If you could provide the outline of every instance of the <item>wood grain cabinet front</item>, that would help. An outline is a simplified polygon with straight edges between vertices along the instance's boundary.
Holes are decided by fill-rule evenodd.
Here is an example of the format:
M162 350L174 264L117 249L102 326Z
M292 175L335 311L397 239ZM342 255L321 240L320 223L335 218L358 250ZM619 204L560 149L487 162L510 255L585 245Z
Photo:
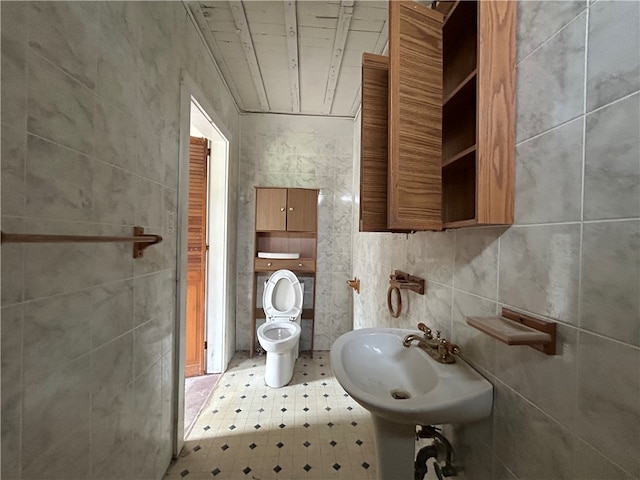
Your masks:
M360 231L391 231L436 230L485 224L513 224L515 128L515 49L516 3L496 0L436 1L431 9L411 1L390 1L389 6L389 57L364 54L362 68L362 98ZM381 144L385 127L387 131L387 144ZM386 172L382 159L387 154Z
M275 188L261 187L256 189L256 231L280 231L315 232L317 228L317 206L318 190L312 189L284 188Z

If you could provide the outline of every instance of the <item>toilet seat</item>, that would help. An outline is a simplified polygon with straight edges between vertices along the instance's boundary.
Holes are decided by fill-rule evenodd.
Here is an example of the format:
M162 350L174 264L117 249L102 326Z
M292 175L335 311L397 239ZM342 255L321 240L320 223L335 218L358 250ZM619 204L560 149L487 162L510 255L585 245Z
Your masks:
M281 321L296 321L302 312L303 292L301 284L296 275L292 272L288 270L278 270L272 274L266 283L263 294L263 309L265 313L267 322Z

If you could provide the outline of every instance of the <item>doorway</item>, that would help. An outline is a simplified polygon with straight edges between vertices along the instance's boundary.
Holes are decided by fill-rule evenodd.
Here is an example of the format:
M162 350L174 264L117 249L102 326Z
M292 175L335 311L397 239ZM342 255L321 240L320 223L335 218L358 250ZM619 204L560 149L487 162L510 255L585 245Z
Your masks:
M228 240L228 183L230 134L226 128L206 101L196 85L185 72L181 90L180 150L178 198L177 299L174 376L175 380L174 397L174 456L179 453L184 443L186 395L185 380L187 376L203 374L209 375L223 373L229 361L229 346L233 341L231 323L234 316L227 303L227 265L230 258L227 254ZM191 137L200 139L196 148L200 149L198 184L190 185L190 150L192 146ZM190 216L199 218L198 234L190 238ZM198 199L199 205L197 209L191 209L194 197ZM198 266L196 275L191 268L195 259ZM198 195L190 195L190 189L199 190ZM197 319L194 326L190 321L189 316ZM213 388L215 382L207 382ZM198 396L203 397L202 392L198 390ZM191 402L188 409L194 410ZM194 237L198 245L194 246Z
M196 99L192 97L190 109L190 146L193 134L205 139L208 144L208 153L209 159L206 180L205 204L206 215L204 228L206 233L203 239L206 251L206 266L204 304L204 320L206 353L204 360L206 373L223 373L230 358L226 358L227 344L226 284L227 258L227 216L229 141L208 113ZM191 206L189 205L187 216L191 214ZM188 241L185 249L189 250Z

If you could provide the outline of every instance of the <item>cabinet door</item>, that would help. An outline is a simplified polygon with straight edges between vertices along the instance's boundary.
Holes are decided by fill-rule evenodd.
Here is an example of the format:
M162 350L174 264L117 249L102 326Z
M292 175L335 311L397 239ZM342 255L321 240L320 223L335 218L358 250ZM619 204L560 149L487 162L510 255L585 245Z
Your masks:
M256 231L285 231L286 227L287 213L286 209L287 201L287 189L267 188L258 188L256 191Z
M512 224L514 219L515 135L515 94L516 76L515 61L516 39L515 31L517 2L482 1L478 3L479 11L478 86L478 120L477 127L478 135L477 162L478 166L477 179L477 223L492 224Z
M441 202L442 198L442 31L443 17L441 13L411 1L389 1L389 8L389 164L388 191L388 228L400 230L440 230L442 226Z
M288 189L287 210L287 231L312 232L316 232L317 228L317 201L318 191L307 189Z
M388 108L389 104L388 75L389 57L365 53L362 59L362 86L360 177L360 217L359 230L363 232L380 231L387 231L388 135Z

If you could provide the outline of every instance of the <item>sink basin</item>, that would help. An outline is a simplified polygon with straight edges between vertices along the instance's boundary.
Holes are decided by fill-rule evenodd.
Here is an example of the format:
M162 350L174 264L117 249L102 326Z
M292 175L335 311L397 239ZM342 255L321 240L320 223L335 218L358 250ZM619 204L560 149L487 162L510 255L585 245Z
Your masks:
M459 357L455 364L440 364L415 345L408 348L402 346L402 339L410 333L421 334L417 331L391 328L368 328L348 332L337 339L331 348L330 357L332 367L337 380L352 398L370 412L394 422L415 425L430 425L476 421L489 416L492 404L492 385Z
M454 364L440 364L417 346L403 347L402 338L411 333L421 335L418 331L390 328L368 328L351 331L340 336L331 347L330 358L335 377L347 393L358 403L371 413L375 432L379 479L386 480L393 478L414 478L415 425L435 425L449 423L462 423L480 420L491 415L493 385L460 358Z

